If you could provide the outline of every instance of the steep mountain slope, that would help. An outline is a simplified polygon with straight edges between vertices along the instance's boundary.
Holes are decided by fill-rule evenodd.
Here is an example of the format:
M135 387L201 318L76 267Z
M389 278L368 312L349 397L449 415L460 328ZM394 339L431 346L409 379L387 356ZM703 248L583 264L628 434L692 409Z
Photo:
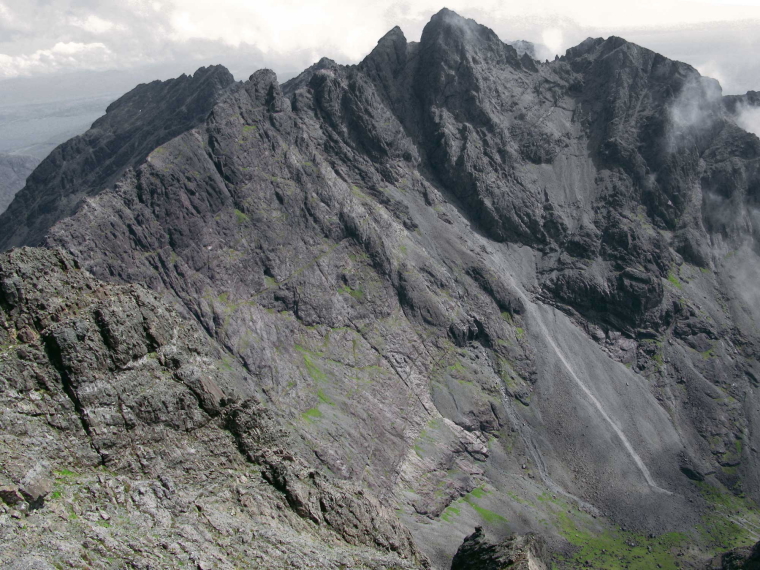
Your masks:
M344 67L324 59L281 87L272 71L257 71L246 83L214 89L208 116L154 147L122 161L123 175L99 178L60 211L55 185L27 187L0 221L0 245L44 242L65 250L97 277L117 282L144 283L173 302L251 375L270 409L311 453L312 466L370 489L399 515L436 567L447 568L461 541L481 524L498 540L511 532L540 531L569 568L588 559L596 567L674 567L675 561L701 563L715 551L756 540L760 522L754 501L760 500L758 460L758 276L759 139L739 128L724 105L718 85L692 68L617 38L587 40L553 63L540 64L501 41L491 30L444 9L427 24L419 43L408 42L396 27L359 66ZM31 200L52 204L47 219L17 222Z
M0 213L5 211L16 193L24 187L26 179L40 161L31 156L4 154L0 152Z
M55 149L34 171L5 214L0 217L0 248L5 249L23 244L36 245L42 241L47 230L57 221L72 214L86 196L99 193L119 178L127 168L140 164L151 151L163 143L203 122L216 101L219 92L235 84L232 76L222 65L199 69L191 78L184 75L176 79L140 85L107 108L106 115L95 122L85 134L74 138Z

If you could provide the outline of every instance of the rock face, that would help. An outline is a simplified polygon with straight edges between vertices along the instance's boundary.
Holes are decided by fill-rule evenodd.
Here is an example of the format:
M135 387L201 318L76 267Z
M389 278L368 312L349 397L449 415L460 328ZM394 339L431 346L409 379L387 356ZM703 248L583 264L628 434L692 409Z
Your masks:
M542 540L535 535L519 536L514 535L497 544L489 542L485 537L482 527L478 527L474 533L467 537L456 553L452 562L451 570L546 570L547 567L543 561L546 557L546 547Z
M6 154L0 152L0 214L6 210L16 193L24 187L27 178L39 162L36 158L30 156Z
M111 286L95 280L62 252L23 248L0 256L0 453L4 459L0 472L0 538L7 547L0 554L3 568L45 560L49 567L165 567L191 563L204 568L234 568L243 557L251 564L274 568L351 566L420 568L427 564L398 520L365 491L318 473L297 456L297 445L282 451L288 437L256 399L256 385L239 366L226 362L225 353L152 293L138 286Z
M760 544L756 544L750 547L739 548L723 554L717 557L707 566L707 570L755 570L760 569Z
M21 245L37 245L42 241L47 230L57 221L74 213L85 197L99 193L114 183L126 169L142 162L148 154L164 143L204 121L221 91L235 83L232 75L222 65L199 69L191 78L184 75L176 79L140 85L107 108L106 115L95 122L85 134L74 138L55 149L34 171L5 214L0 217L0 249Z
M435 566L447 568L461 541L481 524L496 537L539 530L564 555L557 563L572 568L590 559L600 567L680 560L701 565L717 551L755 541L760 482L757 392L760 388L759 195L760 139L738 127L716 84L689 67L618 38L588 39L554 62L541 64L503 42L489 29L444 9L427 24L419 43L407 42L399 28L392 29L358 66L341 66L325 58L283 86L272 71L261 70L239 85L217 67L171 83L142 86L115 103L96 129L65 145L40 166L0 221L0 246L43 243L61 249L98 278L113 283L145 285L199 325L209 343L249 380L231 384L246 398L256 395L289 434L304 463L280 469L259 459L264 478L299 516L350 537L349 519L388 530L374 548L394 548L401 530L337 494L325 494L321 477L326 473L396 512ZM98 457L121 457L124 444L92 427ZM228 427L247 458L245 427ZM125 139L118 129L126 118L136 122ZM164 102L172 87L185 106ZM336 518L322 511L322 503L335 505Z

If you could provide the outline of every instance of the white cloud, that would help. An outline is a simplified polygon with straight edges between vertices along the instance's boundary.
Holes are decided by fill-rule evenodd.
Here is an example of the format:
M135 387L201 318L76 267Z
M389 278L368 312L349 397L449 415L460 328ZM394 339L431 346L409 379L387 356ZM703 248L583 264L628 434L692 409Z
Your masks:
M6 78L52 72L64 69L105 69L114 64L114 54L102 43L57 42L51 49L38 50L30 55L11 56L4 54L0 54L0 78Z
M74 18L70 19L71 24L93 34L102 34L110 31L116 27L114 23L108 20L103 19L95 15L89 15L86 19Z
M756 136L760 137L760 108L742 105L737 109L736 122L741 128L756 135Z
M339 54L350 60L355 61L367 53L381 36L391 27L384 16L385 7L341 0L317 0L307 3L287 2L241 2L237 0L218 0L212 4L201 1L175 2L170 10L171 39L181 43L199 39L217 42L233 47L238 47L244 44L253 45L263 52L280 54L305 50L317 53L321 50Z
M564 35L562 30L558 28L548 28L542 32L541 40L543 45L548 49L551 55L559 54L564 52L567 46L564 45Z
M235 72L244 77L263 64L281 71L298 71L324 55L343 63L356 63L374 47L377 40L395 25L400 25L409 40L417 41L425 24L443 5L490 27L504 40L524 39L549 46L540 56L550 58L588 37L618 35L694 65L731 86L727 91L736 92L760 86L760 64L752 63L760 45L760 9L755 0L639 0L635 2L610 2L606 0L532 0L528 2L489 0L380 0L370 3L342 0L131 0L108 2L89 0L0 0L0 53L4 54L1 75L46 73L88 68L101 69L107 61L120 68L150 62L194 66L219 62L239 69ZM44 52L59 43L77 43L88 45L95 41L106 47L84 57L83 53L64 61L59 57L50 59ZM729 26L743 27L736 34Z
M711 60L695 66L701 75L715 79L723 86L725 86L727 82L722 66L715 61Z
M443 6L440 0L389 0L364 3L353 0L270 1L218 0L213 3L203 0L165 0L164 9L170 16L171 38L175 41L208 40L236 48L245 44L254 46L266 53L286 54L305 51L318 55L330 55L355 63L373 48L377 40L394 25L401 25L409 39L417 40L425 23ZM749 18L760 19L760 6L726 6L718 2L691 0L639 0L635 2L610 4L609 0L533 0L529 2L504 2L500 0L446 0L446 6L492 27L506 39L527 39L545 44L553 57L589 35L608 35L637 27L652 28L721 21L745 21ZM523 38L518 33L523 30L532 32L533 37ZM582 27L586 34L578 38L572 33Z
M22 18L19 18L15 12L2 2L0 2L0 29L4 28L17 31L24 31L31 30L32 26Z

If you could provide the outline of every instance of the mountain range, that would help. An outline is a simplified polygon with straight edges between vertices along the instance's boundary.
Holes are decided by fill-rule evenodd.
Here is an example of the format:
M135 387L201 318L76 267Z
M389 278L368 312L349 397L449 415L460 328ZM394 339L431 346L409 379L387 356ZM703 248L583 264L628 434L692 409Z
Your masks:
M87 132L59 146L36 168L0 219L0 311L0 478L0 535L11 547L0 553L0 562L11 568L521 568L751 568L760 555L749 547L760 538L760 329L760 139L739 126L738 108L757 104L756 96L723 97L718 81L621 38L590 38L551 62L538 62L526 46L505 44L488 28L445 9L433 17L415 43L394 27L359 65L343 66L325 58L283 85L266 69L239 83L221 66L202 68L192 75L140 85L112 104Z

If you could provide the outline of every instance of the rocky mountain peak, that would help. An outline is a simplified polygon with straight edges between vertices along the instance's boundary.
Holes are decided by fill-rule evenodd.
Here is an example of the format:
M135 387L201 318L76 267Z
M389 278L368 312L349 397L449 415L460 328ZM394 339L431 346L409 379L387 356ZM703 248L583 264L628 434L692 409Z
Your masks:
M399 26L395 26L390 30L382 37L378 41L378 45L383 45L389 43L394 44L403 41L405 44L406 39L404 34L402 30Z
M335 72L340 66L333 60L323 56L319 61L311 66L295 77L289 80L282 85L282 91L289 94L293 93L299 89L306 87L313 76L317 72L326 70Z
M444 8L432 17L429 23L424 27L420 42L421 55L430 59L447 62L452 65L459 60L477 63L481 60L498 65L519 65L519 59L516 50L513 46L503 43L493 30L471 19L467 19L448 9Z
M112 464L123 477L148 479L165 514L137 495L131 501L170 536L185 525L204 525L222 511L261 530L275 518L298 554L308 537L329 563L345 564L344 550L324 555L323 540L362 546L376 569L389 559L406 568L426 565L417 543L437 569L448 567L465 537L461 563L486 559L503 567L513 555L534 568L544 549L525 533L542 532L562 568L700 564L725 547L752 543L760 526L760 432L756 405L760 383L760 258L757 253L760 139L737 126L714 84L689 67L618 38L588 40L555 62L538 64L502 42L491 30L444 9L431 20L417 45L395 29L356 67L323 60L281 87L270 70L257 71L242 86L223 80L198 99L187 87L195 77L142 86L38 172L47 185L28 185L12 216L0 218L5 245L43 234L46 245L65 251L53 259L27 249L0 259L1 324L0 394L28 420L44 423L34 386L37 361L62 387L55 396L66 405L67 428L44 427L52 442L82 424L87 471ZM223 448L226 472L210 459L196 481L197 463L160 446L163 435L212 457ZM169 483L157 483L151 456L169 464L185 491L174 505ZM24 470L0 481L14 502L29 491ZM226 548L250 548L239 532L218 533ZM190 502L208 471L214 482L195 504ZM128 459L140 451L140 435L151 439L142 464ZM256 532L254 553L268 549L266 531ZM80 287L55 293L57 279L76 280ZM33 324L52 310L61 313L57 322ZM37 273L51 275L35 297ZM60 296L80 300L59 311ZM134 112L143 99L149 122ZM25 205L48 221L26 217ZM51 462L69 457L50 450ZM263 428L271 422L289 434Z
M375 66L380 68L387 67L392 73L406 65L407 49L407 40L400 27L396 26L381 38L374 49L360 64L364 67Z
M255 72L244 85L245 90L255 104L268 107L274 110L281 104L282 95L282 91L278 82L277 77L274 71L267 69L263 69Z
M55 149L30 175L25 188L18 193L6 212L0 216L0 249L26 244L38 244L43 240L45 233L56 221L75 212L85 197L95 195L110 187L127 169L143 162L149 153L178 135L200 124L205 120L222 93L234 84L234 78L222 65L200 68L194 75L139 85L110 105L102 118L98 119L86 133L74 138Z
M576 46L568 48L566 51L565 57L572 58L579 58L593 51L596 47L604 42L604 38L596 38L588 37Z

